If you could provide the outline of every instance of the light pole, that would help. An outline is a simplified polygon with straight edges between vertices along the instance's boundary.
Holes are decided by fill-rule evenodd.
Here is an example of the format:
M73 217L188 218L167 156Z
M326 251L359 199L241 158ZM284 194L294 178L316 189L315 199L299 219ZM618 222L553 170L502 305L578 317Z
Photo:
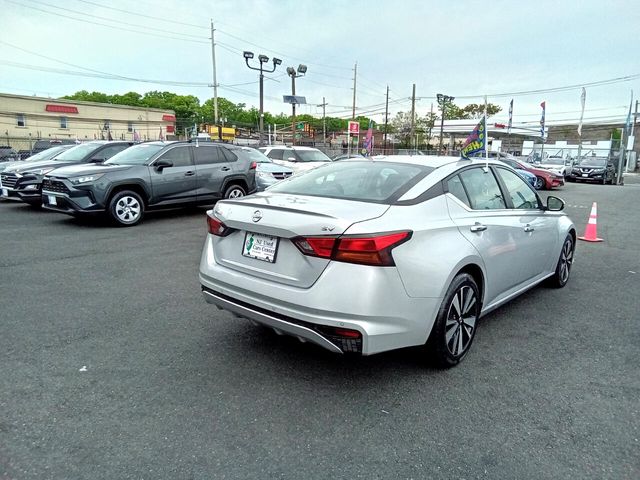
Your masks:
M446 106L447 102L451 102L455 99L454 97L442 94L437 94L437 100L441 107L442 113L440 131L438 155L441 155L443 143L443 133L444 119L446 110Z
M286 71L291 78L292 82L292 96L296 97L295 96L295 79L305 75L307 70L307 66L299 63L297 70L293 67L288 67ZM295 107L295 98L292 104L292 144L295 145L295 118L296 114Z
M259 129L259 146L262 146L263 134L263 123L264 119L263 110L263 79L264 77L263 72L270 73L274 72L277 66L283 62L279 59L274 57L272 60L273 66L270 70L266 70L264 66L270 59L265 55L258 55L259 67L254 67L249 64L249 60L254 58L253 52L248 51L244 51L243 54L246 64L249 68L260 72L259 81L260 108Z

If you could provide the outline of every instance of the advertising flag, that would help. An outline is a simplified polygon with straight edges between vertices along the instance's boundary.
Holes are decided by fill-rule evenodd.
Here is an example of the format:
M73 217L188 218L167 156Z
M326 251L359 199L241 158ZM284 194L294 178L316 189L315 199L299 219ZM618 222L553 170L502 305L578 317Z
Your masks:
M486 117L484 117L477 125L472 132L467 138L464 143L461 150L461 158L468 159L470 154L486 150Z
M583 119L585 107L586 95L586 90L583 86L581 96L581 113L578 127L577 131L579 136L581 136L582 127L583 123Z
M511 134L512 125L513 109L513 100L514 102L513 98L510 102L509 110L508 125L507 130L508 128L508 134Z
M364 148L366 151L366 155L369 156L372 154L373 142L373 123L370 119L368 128L364 142Z
M542 114L540 122L540 129L541 137L545 139L545 119L546 101L543 101L540 105L542 109Z

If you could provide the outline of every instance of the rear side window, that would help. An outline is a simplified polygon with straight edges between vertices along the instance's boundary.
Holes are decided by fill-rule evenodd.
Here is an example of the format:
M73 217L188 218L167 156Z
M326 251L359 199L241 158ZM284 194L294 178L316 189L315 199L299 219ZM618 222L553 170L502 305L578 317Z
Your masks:
M470 202L462 184L461 178L457 175L447 181L448 191L457 198L468 207L471 208Z
M221 163L225 161L224 157L221 154L220 148L215 146L208 145L204 145L200 144L198 147L194 147L195 159L196 165L205 165L210 164Z
M476 210L499 209L505 209L506 205L497 181L491 170L485 172L483 168L474 168L464 171L459 174L468 196L472 208Z
M238 158L235 153L234 153L228 149L221 146L220 150L224 157L227 162L233 162L237 161Z
M419 165L399 164L387 162L355 161L330 163L290 178L270 187L269 191L283 193L334 198L377 203L387 203L432 171L431 167Z
M181 146L179 147L175 147L166 152L165 154L160 157L163 160L169 161L173 163L173 167L178 167L191 166L192 164L188 146Z

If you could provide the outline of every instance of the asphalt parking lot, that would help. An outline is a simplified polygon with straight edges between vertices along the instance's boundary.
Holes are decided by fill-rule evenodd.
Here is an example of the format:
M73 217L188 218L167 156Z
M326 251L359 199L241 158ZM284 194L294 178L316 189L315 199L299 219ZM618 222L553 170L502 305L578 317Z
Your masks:
M640 177L628 177L624 187L568 184L555 194L567 200L567 210L582 235L593 200L598 202L598 232L604 243L579 243L572 278L564 290L537 288L482 319L471 353L459 367L444 372L424 365L417 350L404 350L366 358L342 357L250 325L204 303L196 273L206 229L204 209L150 214L139 227L118 230L100 222L80 222L64 215L38 211L17 203L0 203L1 234L0 268L0 479L164 479L435 478L636 479L640 477L640 317Z

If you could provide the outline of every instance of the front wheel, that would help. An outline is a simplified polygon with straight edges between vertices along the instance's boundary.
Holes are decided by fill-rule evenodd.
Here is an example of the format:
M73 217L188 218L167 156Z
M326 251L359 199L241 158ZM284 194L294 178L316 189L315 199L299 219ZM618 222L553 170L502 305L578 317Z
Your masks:
M428 352L439 367L447 368L457 365L467 354L475 336L477 322L480 314L480 299L478 287L473 277L468 274L460 274L454 278L443 300L427 344Z
M110 219L118 226L133 226L137 224L142 220L144 213L144 203L140 195L135 192L126 190L115 193L109 203L108 212Z
M543 177L536 177L535 184L534 182L534 187L536 190L540 190L544 189L545 185L545 181Z
M235 184L233 184L228 187L225 192L224 197L226 199L231 199L243 197L246 195L244 188L239 185Z
M554 275L550 277L547 283L550 287L557 288L563 288L567 283L569 279L574 257L575 245L572 235L567 235L567 236L563 244Z

